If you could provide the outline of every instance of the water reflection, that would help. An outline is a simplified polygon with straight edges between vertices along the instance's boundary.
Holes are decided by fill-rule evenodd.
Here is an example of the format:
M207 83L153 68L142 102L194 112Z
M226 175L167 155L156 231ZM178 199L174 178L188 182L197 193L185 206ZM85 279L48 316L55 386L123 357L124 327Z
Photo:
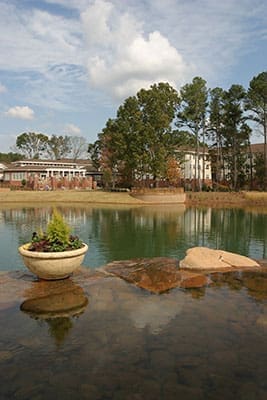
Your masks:
M82 207L69 205L65 207L59 207L65 218L73 228L74 232L80 236L84 242L89 243L89 251L85 258L84 264L91 267L101 266L111 261L143 257L153 257L162 256L183 258L187 249L196 246L205 246L213 248L218 248L242 254L256 259L267 258L267 213L236 209L186 208L180 205L172 206L121 207L98 207L92 206ZM44 229L52 211L52 207L18 207L0 209L0 249L1 253L0 270L17 269L21 264L17 251L18 245L28 241L33 231L40 227Z
M20 310L36 320L44 322L48 325L48 331L51 336L54 337L56 345L61 346L73 327L73 317L77 317L83 313L84 313L88 303L88 299L81 287L73 283L70 279L66 280L57 282L42 282L34 283L32 287L26 291L26 296L30 296L20 305Z
M219 287L227 286L234 291L239 291L245 289L251 298L259 302L267 300L267 268L261 272L244 271L223 273L218 273L212 274L212 286Z
M178 303L174 304L173 299L169 296L160 295L162 296L157 296L140 299L135 299L134 303L134 307L130 306L128 309L124 310L129 313L130 318L133 324L136 329L145 330L153 335L157 335L161 333L168 325L172 320L181 314L184 304L185 299L181 299Z
M119 279L102 277L82 283L90 304L79 319L62 316L40 324L16 308L0 313L0 364L4 373L1 377L0 400L57 399L87 400L114 399L168 399L208 400L265 399L267 394L266 379L266 298L259 298L255 293L266 289L266 276L255 274L218 274L217 283L202 290L191 290L175 289L161 295L153 295ZM47 296L47 284L43 282L29 282L25 295L28 301ZM54 282L52 295L56 295L54 304L62 304L58 296L63 286L58 282ZM43 300L33 309L43 310ZM74 290L78 285L77 293L82 295L79 285L74 284ZM47 301L44 316L50 306ZM61 345L55 347L55 341ZM260 286L263 279L265 284Z

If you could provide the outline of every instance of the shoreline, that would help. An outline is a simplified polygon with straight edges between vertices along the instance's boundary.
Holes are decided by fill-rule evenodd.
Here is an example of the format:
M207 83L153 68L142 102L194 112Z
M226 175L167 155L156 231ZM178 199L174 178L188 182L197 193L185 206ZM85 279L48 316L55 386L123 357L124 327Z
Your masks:
M23 191L19 190L13 191L0 189L0 204L21 203L76 203L87 204L132 205L140 206L155 204L164 205L164 196L159 202L147 202L132 196L129 192L86 191L75 190L61 191L51 191L47 192L41 191ZM186 199L185 203L172 203L173 205L198 206L218 207L219 206L242 207L248 206L255 207L267 207L267 192L186 192Z

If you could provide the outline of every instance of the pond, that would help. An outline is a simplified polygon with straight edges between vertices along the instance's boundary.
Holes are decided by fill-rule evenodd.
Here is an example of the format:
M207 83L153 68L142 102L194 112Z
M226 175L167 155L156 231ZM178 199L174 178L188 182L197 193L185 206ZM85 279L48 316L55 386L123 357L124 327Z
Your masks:
M92 279L57 283L51 295L51 281L48 288L43 284L36 288L36 282L26 282L20 279L20 284L27 285L22 299L9 298L9 303L0 304L0 359L1 377L0 400L16 399L21 400L84 400L135 399L162 400L182 399L193 400L265 400L267 396L267 273L257 275L247 272L242 274L219 274L210 286L202 289L174 289L167 293L156 295L140 289L117 278ZM57 309L60 302L68 305L70 312L51 313L39 312L54 305ZM14 288L14 275L9 279ZM67 285L60 291L60 284Z
M180 259L184 257L186 249L196 246L205 246L227 250L258 259L267 258L267 213L238 209L186 208L182 205L177 206L151 206L130 208L126 207L59 207L65 218L75 231L89 246L89 251L83 265L93 268L98 267L114 260L120 260L141 257L151 257L162 256L175 257ZM0 270L15 270L23 267L16 249L19 245L30 240L32 232L45 227L47 221L51 214L52 207L8 207L0 208Z
M32 230L44 226L52 208L46 207L3 207L0 214L1 269L11 271L0 275L0 367L1 375L0 400L69 400L178 400L266 400L267 393L267 272L239 272L214 275L209 286L199 289L174 289L160 295L156 295L127 283L121 279L98 275L95 268L113 260L161 256L182 258L187 248L197 245L203 245L220 248L260 259L266 258L267 214L235 209L201 209L177 207L116 208L106 207L60 207L65 217L90 248L84 264L88 267L82 275L58 282L38 282L25 272L17 253L17 246L30 238Z

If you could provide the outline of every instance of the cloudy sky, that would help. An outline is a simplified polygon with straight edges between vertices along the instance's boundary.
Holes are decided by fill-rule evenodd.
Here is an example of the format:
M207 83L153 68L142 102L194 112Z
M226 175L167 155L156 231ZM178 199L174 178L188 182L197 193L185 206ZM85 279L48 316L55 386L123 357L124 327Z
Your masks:
M108 119L114 117L118 106L127 97L134 94L142 87L148 88L153 82L167 81L177 89L195 76L200 76L206 80L209 87L219 86L228 89L234 82L247 86L252 77L267 69L267 13L266 0L159 0L0 0L0 152L7 152L15 143L17 134L30 131L59 135L63 134L83 136L90 142L94 142Z

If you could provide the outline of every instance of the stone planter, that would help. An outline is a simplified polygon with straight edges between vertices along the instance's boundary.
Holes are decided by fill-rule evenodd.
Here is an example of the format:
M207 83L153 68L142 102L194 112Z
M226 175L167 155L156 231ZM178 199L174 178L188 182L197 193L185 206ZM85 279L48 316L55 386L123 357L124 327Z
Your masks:
M19 247L19 252L23 259L25 266L33 273L42 279L49 280L54 280L63 279L69 277L74 271L78 269L81 264L88 249L88 246L84 243L82 248L79 249L61 252L44 252L28 251L29 242Z

